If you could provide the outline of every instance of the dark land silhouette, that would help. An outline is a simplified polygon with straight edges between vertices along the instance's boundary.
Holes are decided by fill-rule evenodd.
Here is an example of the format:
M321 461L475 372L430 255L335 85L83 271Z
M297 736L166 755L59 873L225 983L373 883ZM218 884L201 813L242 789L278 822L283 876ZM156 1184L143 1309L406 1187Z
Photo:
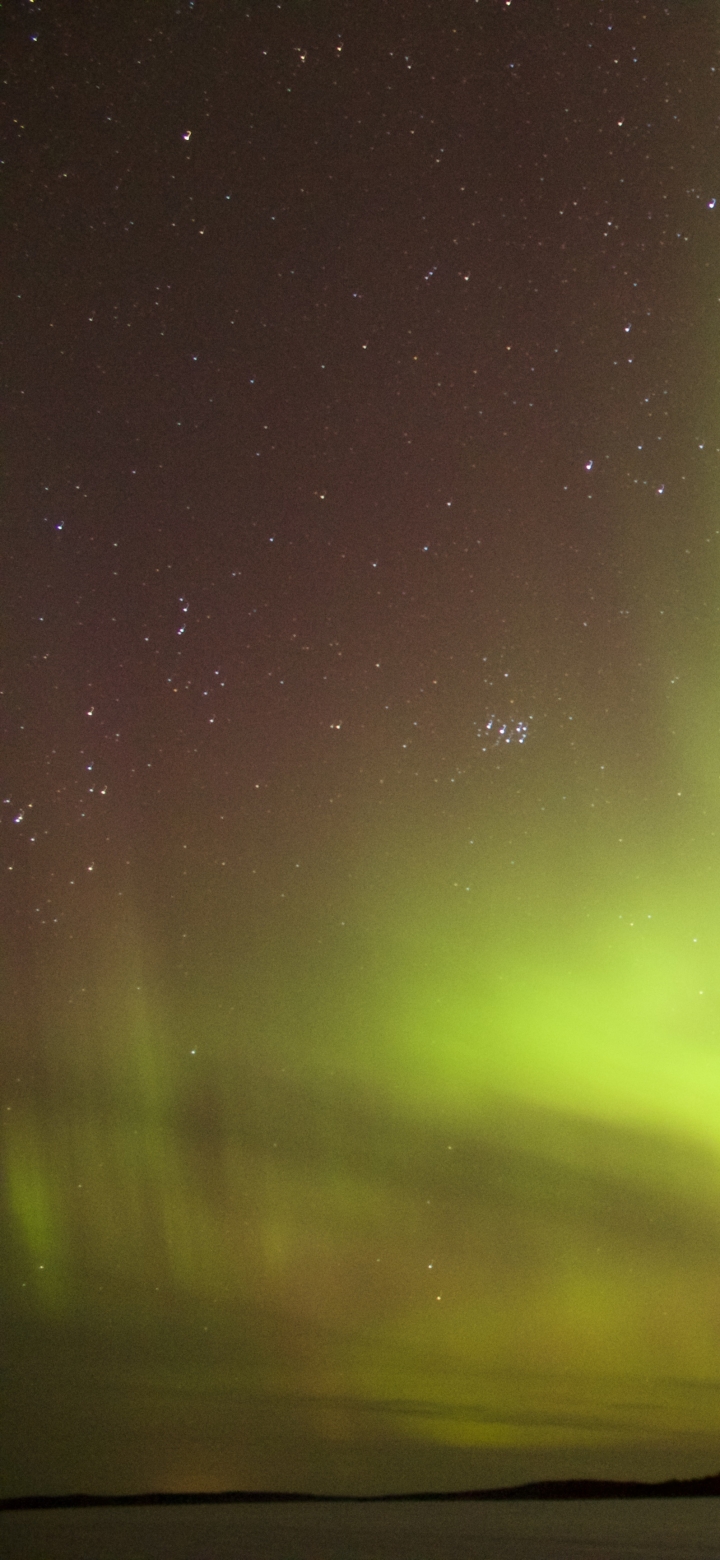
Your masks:
M347 1502L364 1503L438 1501L470 1501L485 1502L538 1500L545 1501L580 1500L693 1498L720 1496L720 1473L700 1478L654 1482L577 1479L543 1481L499 1488L456 1491L430 1491L376 1495L333 1495L302 1492L254 1491L192 1492L155 1492L119 1495L70 1494L66 1495L30 1495L0 1499L0 1511L97 1507L131 1507L135 1506L309 1502L320 1503Z

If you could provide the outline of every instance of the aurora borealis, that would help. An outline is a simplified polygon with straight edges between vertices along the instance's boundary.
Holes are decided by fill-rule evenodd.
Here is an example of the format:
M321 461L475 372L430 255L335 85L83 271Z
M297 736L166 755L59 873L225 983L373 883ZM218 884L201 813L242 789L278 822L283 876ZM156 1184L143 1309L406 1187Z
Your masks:
M5 20L8 100L5 468L2 537L2 1234L3 1494L242 1488L359 1492L455 1488L567 1476L661 1478L709 1473L720 1467L720 382L720 18L715 0L401 0L128 0L122 7L22 0Z

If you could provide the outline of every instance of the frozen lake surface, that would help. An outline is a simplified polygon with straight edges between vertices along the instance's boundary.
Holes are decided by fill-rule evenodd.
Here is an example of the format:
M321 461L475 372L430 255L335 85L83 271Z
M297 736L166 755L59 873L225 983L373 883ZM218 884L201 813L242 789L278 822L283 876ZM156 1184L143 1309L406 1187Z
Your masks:
M668 1500L487 1503L428 1502L367 1505L353 1503L229 1505L190 1507L118 1508L0 1513L0 1552L4 1560L567 1560L693 1560L720 1556L720 1498Z

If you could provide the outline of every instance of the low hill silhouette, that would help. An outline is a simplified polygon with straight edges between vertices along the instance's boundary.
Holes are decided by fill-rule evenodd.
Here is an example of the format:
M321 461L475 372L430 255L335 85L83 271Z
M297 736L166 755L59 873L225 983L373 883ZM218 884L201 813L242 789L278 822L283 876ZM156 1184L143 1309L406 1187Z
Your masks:
M370 1503L421 1501L470 1501L485 1502L539 1500L540 1501L720 1497L720 1473L704 1477L684 1480L672 1479L654 1483L589 1479L549 1480L513 1486L452 1492L436 1491L379 1495L330 1495L296 1492L261 1491L187 1492L155 1492L119 1495L84 1494L19 1496L0 1499L0 1511L102 1507L114 1507L306 1502L323 1503L353 1502Z

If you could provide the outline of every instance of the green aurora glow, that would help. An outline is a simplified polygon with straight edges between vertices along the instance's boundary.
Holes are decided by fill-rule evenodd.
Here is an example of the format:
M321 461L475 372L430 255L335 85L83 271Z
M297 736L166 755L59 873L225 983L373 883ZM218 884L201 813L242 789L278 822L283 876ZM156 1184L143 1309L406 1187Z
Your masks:
M10 722L3 945L3 1401L7 1491L291 1487L331 1491L466 1487L586 1473L642 1479L713 1471L720 1437L720 452L717 443L717 88L701 73L718 52L716 6L618 20L613 39L597 42L626 61L610 111L585 9L560 1L567 51L518 2L511 19L487 2L481 48L460 0L452 6L465 55L488 75L456 120L455 44L447 25L411 27L422 86L402 81L376 185L369 167L363 115L377 123L385 104L385 31L399 58L409 49L402 21L341 5L348 58L369 53L371 110L348 74L348 143L326 157L340 195L326 194L322 106L340 68L335 10L311 23L321 83L297 120L248 72L267 171L250 160L244 186L221 136L208 162L194 164L172 117L200 123L185 83L206 81L220 124L234 124L216 62L231 45L228 5L180 33L172 79L152 110L160 188L181 223L208 203L207 259L193 230L178 260L152 171L123 197L144 225L135 250L100 263L81 234L67 268L39 204L37 265L50 290L57 266L67 285L53 345L42 298L31 306L53 379L33 368L35 405L11 487L18 529L9 571L18 730ZM429 102L481 216L409 166ZM259 59L266 45L278 80L305 39L297 9L247 23ZM157 342L132 301L155 272L181 302ZM33 139L68 162L89 132L81 111ZM137 333L137 359L120 340L103 290L107 273ZM83 308L98 293L98 347L71 311L77 276ZM72 410L96 357L101 417ZM527 722L527 741L482 740L488 721ZM291 227L301 176L313 192L313 224ZM26 522L25 484L38 449L44 490ZM303 276L303 306L280 291L291 257ZM661 101L692 106L694 127L666 125ZM102 22L92 33L103 82L113 56ZM84 205L108 153L91 139ZM573 145L560 136L554 104L572 107ZM606 239L592 226L598 211L628 236ZM64 534L43 531L45 512L69 514ZM143 170L145 140L130 129L133 169ZM120 24L116 48L133 51L135 23ZM171 442L197 411L196 443ZM506 87L506 56L530 61Z

